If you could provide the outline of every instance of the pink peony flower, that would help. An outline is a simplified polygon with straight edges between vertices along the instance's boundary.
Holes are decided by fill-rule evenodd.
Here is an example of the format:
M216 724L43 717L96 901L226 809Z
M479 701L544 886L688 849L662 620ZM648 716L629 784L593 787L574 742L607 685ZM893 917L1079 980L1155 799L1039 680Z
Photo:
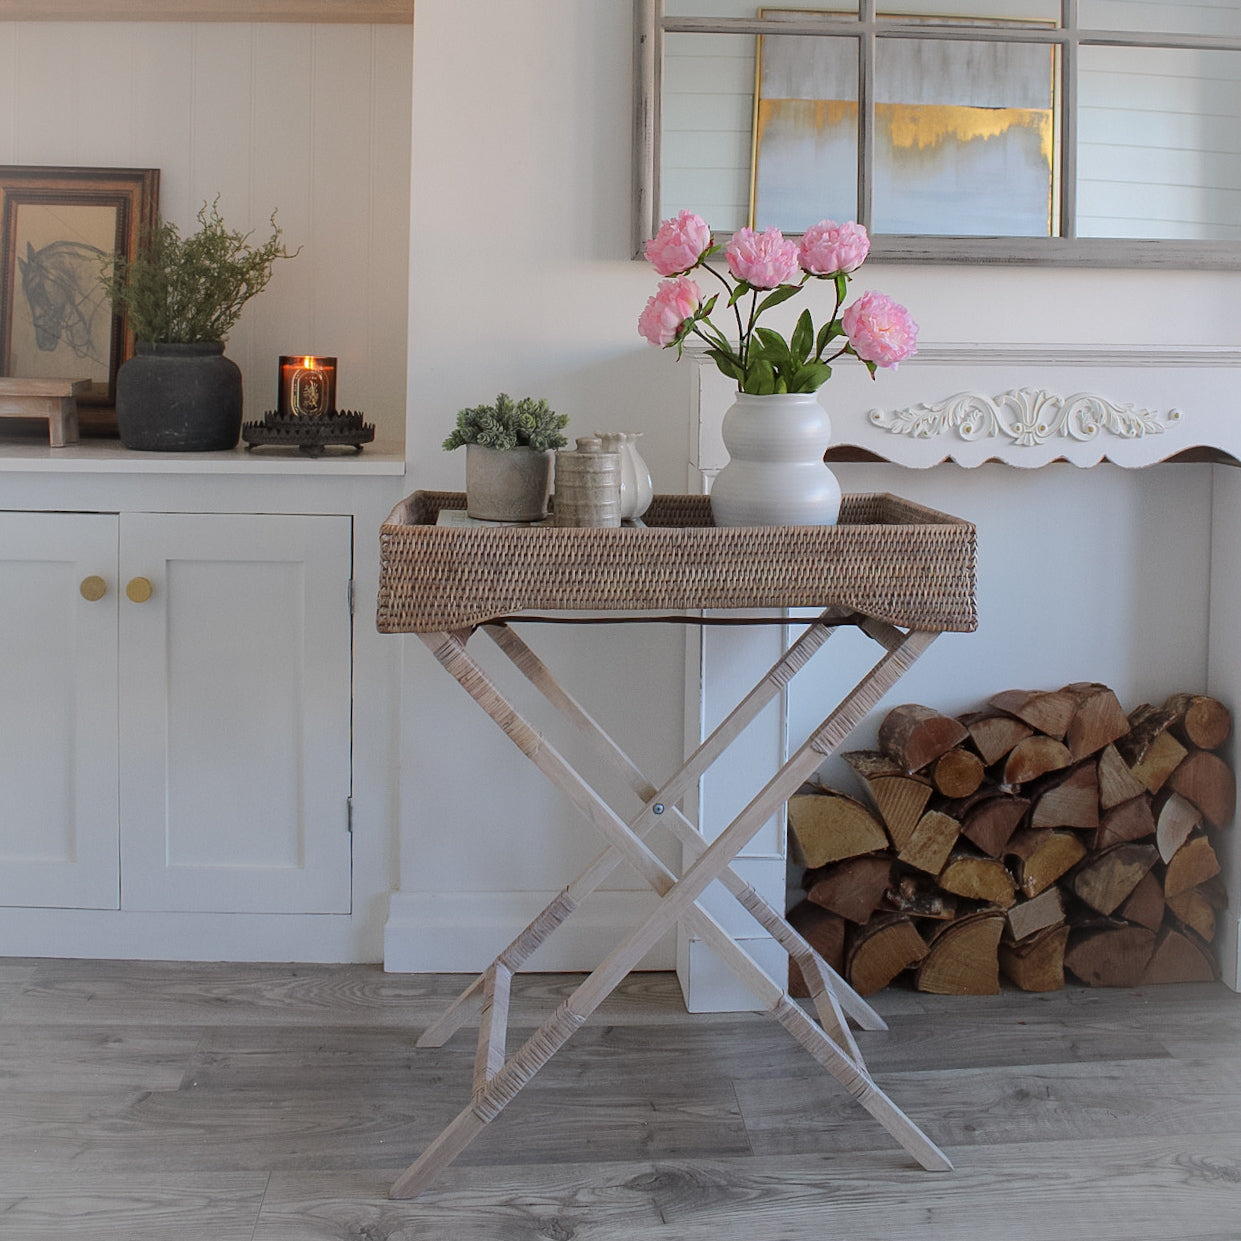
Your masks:
M711 246L711 230L700 216L683 209L677 216L663 221L655 237L646 242L645 255L661 276L672 276L686 272L695 266L701 256Z
M870 242L865 228L852 221L840 224L830 220L824 220L806 230L799 245L799 260L801 268L812 275L825 276L853 272L861 266L868 254Z
M757 289L773 289L782 284L795 282L800 274L797 245L792 240L786 240L778 229L771 227L759 235L749 228L742 228L735 233L726 248L728 267L733 276Z
M648 300L638 320L638 332L653 345L664 347L673 342L684 321L696 312L701 302L701 292L696 283L687 276L682 275L676 278L662 280L655 293Z
M862 360L874 362L879 367L895 369L899 363L916 353L917 326L905 308L884 294L869 290L843 311L841 323L853 349Z

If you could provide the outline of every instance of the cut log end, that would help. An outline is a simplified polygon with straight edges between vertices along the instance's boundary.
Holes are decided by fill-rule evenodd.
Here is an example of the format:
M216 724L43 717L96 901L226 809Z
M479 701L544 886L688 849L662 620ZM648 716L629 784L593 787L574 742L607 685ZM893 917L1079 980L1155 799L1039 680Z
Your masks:
M927 946L911 919L902 915L879 915L862 928L856 928L851 936L846 957L846 976L851 986L863 996L872 994L886 986L903 971L914 965L926 955Z
M882 826L861 803L845 795L826 791L814 792L807 791L796 794L787 802L787 816L791 839L802 865L813 868L850 857L876 852L888 846L888 838Z
M1183 933L1171 927L1165 927L1159 932L1141 980L1144 985L1178 982L1210 982L1215 980L1216 974L1212 959L1203 946L1195 941L1192 935Z
M1071 933L1064 960L1065 968L1081 981L1091 986L1136 986L1141 984L1155 945L1155 933L1144 927L1120 924L1109 926L1084 928Z
M1017 885L1010 872L1000 860L955 852L939 875L940 887L956 895L995 906L1002 910L1007 909L1016 902Z
M953 799L966 798L976 792L983 782L985 771L982 759L971 751L958 747L946 751L936 760L931 769L931 776L935 789L945 797Z
M1050 927L1017 944L1000 943L998 954L1000 967L1004 976L1021 990L1029 992L1048 992L1062 989L1064 985L1064 958L1070 930L1067 924Z
M1095 754L1128 732L1128 719L1114 693L1105 686L1091 683L1066 686L1063 691L1075 699L1075 708L1065 736L1073 762Z
M1092 909L1105 916L1112 914L1133 891L1158 860L1158 854L1153 845L1136 842L1126 842L1099 853L1081 863L1073 873L1069 881L1074 894Z
M1173 716L1172 727L1190 747L1206 750L1216 750L1229 738L1232 726L1230 712L1219 700L1203 695L1176 694L1169 698L1162 708Z
M967 740L968 731L959 721L920 704L904 704L889 711L881 724L878 735L879 748L906 772L911 774L926 767L952 748Z
M1234 812L1236 791L1234 775L1230 766L1218 756L1203 750L1196 750L1189 752L1168 777L1167 785L1197 808L1212 828L1221 829L1230 824Z
M943 926L930 941L926 954L916 967L914 979L916 990L937 994L978 995L996 994L999 989L998 949L1005 922L1003 914L997 911L983 910L960 918Z
M1049 772L1063 769L1071 764L1071 755L1067 746L1051 737L1035 734L1017 744L1009 755L1004 766L1003 783L1010 787L1024 785Z
M804 880L806 899L854 923L865 923L879 908L889 887L893 862L889 854L883 853L858 856L807 873Z

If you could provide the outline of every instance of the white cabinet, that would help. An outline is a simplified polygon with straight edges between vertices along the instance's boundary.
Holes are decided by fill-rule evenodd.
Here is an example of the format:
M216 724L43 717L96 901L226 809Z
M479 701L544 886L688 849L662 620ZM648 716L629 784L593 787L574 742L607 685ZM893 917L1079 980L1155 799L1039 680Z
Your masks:
M119 519L114 515L2 513L0 527L0 904L116 909L119 903L117 698L118 621L115 590ZM108 601L90 602L80 594L80 582L99 574L112 584Z
M0 515L0 905L236 913L346 913L350 912L351 650L352 517L335 515L152 513L22 513ZM89 578L102 579L103 596L91 600L81 586Z

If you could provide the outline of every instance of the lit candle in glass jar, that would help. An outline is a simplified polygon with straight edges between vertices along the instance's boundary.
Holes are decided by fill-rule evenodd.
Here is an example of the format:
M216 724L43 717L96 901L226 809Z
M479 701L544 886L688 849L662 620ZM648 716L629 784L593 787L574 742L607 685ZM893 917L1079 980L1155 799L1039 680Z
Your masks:
M307 355L283 356L279 360L278 401L277 411L280 415L305 416L323 415L335 413L336 373L337 358Z

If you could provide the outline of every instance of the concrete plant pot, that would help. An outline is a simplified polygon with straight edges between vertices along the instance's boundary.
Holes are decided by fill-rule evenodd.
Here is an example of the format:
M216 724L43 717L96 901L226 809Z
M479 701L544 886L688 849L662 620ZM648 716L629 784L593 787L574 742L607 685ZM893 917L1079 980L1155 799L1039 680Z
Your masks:
M466 473L467 511L470 517L481 520L507 522L532 522L547 518L554 457L554 451L537 451L525 446L504 450L471 443L466 445Z

